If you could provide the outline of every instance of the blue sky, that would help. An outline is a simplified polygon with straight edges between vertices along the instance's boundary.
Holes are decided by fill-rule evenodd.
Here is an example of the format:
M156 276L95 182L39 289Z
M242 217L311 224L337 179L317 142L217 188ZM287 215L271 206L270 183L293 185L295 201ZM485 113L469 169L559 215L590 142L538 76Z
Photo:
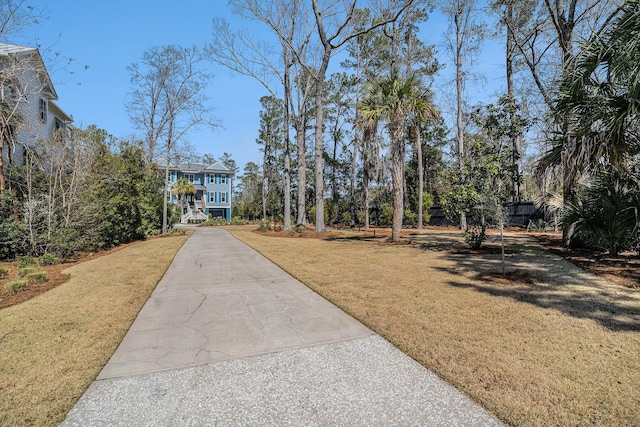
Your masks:
M68 66L65 59L51 59L46 62L59 95L58 105L72 115L76 126L83 127L94 124L119 138L128 139L135 133L125 108L126 96L131 90L127 66L138 61L149 47L171 44L202 46L212 38L212 21L214 17L223 17L240 26L248 26L234 17L225 0L184 0L180 2L152 0L112 0L108 2L79 0L30 0L29 4L43 11L39 24L28 27L17 42L32 46L40 45L46 60L52 53L59 52L61 57L74 59ZM223 127L217 130L205 129L192 133L189 139L200 154L211 153L217 157L228 151L242 169L249 160L260 164L261 155L256 140L259 123L259 98L267 93L264 88L253 79L235 74L225 68L207 63L207 71L213 75L208 87L209 103ZM487 101L487 97L499 93L504 73L499 52L494 43L486 49L478 63L478 71L487 76L485 85L473 87L473 97ZM422 36L437 45L442 43L446 24L435 12L421 31ZM434 90L439 96L438 101L444 105L444 94L450 86L450 64L434 83ZM443 47L439 47L441 61L448 62Z

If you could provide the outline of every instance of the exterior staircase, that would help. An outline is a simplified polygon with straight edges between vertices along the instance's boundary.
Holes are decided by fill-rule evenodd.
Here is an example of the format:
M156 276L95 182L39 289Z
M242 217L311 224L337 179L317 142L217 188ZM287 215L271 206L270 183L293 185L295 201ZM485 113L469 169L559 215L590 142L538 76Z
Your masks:
M206 213L203 212L203 205L202 201L197 201L192 204L187 202L187 212L182 215L180 221L183 225L184 224L192 222L196 222L207 221L209 217Z

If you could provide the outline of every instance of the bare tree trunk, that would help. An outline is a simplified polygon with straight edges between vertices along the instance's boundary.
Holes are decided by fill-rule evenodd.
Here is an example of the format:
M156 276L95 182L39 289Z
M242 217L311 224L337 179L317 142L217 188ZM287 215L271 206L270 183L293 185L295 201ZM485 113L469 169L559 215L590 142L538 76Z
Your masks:
M393 218L392 225L392 241L396 242L400 240L400 235L402 228L404 209L403 185L404 179L405 145L401 122L402 118L391 119L392 124L390 124L391 144L392 180L394 200Z
M324 78L329 61L330 56L326 54L323 63L316 79L315 105L316 109L315 116L315 182L316 201L315 231L321 233L326 231L324 213L324 165L323 156L324 150L323 127L324 114L323 113L324 104L323 100L324 94Z
M365 220L364 229L365 231L369 230L370 226L370 213L369 209L370 199L369 186L368 171L365 170L363 178L364 196Z
M512 147L513 151L512 158L512 166L514 175L512 201L515 202L520 202L520 192L521 147L522 143L520 134L516 134L511 136ZM515 89L513 75L513 68L515 52L515 42L513 39L513 34L507 27L506 47L505 51L506 55L506 70L507 92L511 99L515 101ZM507 6L505 22L513 22L514 18L513 4L510 1ZM511 124L513 121L513 113L509 113L509 117Z
M423 168L422 149L422 145L420 135L420 131L419 126L415 126L415 141L417 154L418 172L418 201L417 224L417 229L422 229L423 225L423 201L424 175Z
M291 231L291 195L290 156L290 143L289 132L290 128L289 124L290 118L290 106L289 102L290 98L290 66L287 47L283 45L283 53L285 67L284 74L284 121L283 125L284 135L284 192L283 196L284 200L283 227L285 231Z
M168 227L168 195L169 175L169 171L170 157L171 156L167 155L166 160L165 173L163 197L163 206L162 229L162 234L166 234Z
M454 20L456 31L456 49L455 56L456 78L457 115L457 146L458 166L461 173L462 174L464 170L464 149L463 98L463 87L462 52L462 23L459 21L463 18L459 12L454 15ZM460 214L460 228L465 231L467 228L466 214L464 212Z
M296 125L297 157L297 182L298 186L297 207L297 217L296 224L305 226L307 225L306 214L306 143L305 139L306 127L305 119L299 118Z
M350 228L353 229L355 228L356 214L355 191L356 170L357 162L358 138L356 129L354 129L355 136L353 142L353 150L351 166L350 177Z

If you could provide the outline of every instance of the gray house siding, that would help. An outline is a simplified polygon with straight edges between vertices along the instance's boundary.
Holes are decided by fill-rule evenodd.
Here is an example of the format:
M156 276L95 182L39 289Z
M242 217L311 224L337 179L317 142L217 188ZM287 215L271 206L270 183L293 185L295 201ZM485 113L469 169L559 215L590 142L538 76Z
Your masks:
M32 147L38 142L47 142L54 138L57 129L66 129L73 119L52 101L57 100L57 95L49 77L48 73L40 55L38 49L0 42L0 54L4 59L2 63L4 73L0 90L1 97L11 96L11 102L17 103L17 113L20 117L21 124L14 132L13 138L17 149L11 151L11 161L19 164L23 162L24 147ZM9 151L5 145L2 155L5 160L9 160ZM15 78L10 78L7 72L15 74Z

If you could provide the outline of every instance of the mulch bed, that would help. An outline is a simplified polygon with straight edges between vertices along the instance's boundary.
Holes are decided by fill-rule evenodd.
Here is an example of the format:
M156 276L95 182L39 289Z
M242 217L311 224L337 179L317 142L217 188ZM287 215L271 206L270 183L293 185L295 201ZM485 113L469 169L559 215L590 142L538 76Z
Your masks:
M9 267L10 270L8 278L0 279L0 309L12 306L21 303L50 290L68 281L69 275L61 272L79 262L83 262L116 252L136 243L132 242L109 249L96 252L79 252L60 263L49 266L36 266L38 270L46 271L47 275L47 282L29 284L24 288L16 293L6 288L5 284L11 280L16 278L18 269L13 262L6 262L0 263L0 265Z
M629 252L620 254L618 257L612 257L605 253L603 254L595 253L591 250L581 249L569 249L562 247L562 240L560 235L549 235L541 234L536 236L541 245L550 252L563 258L584 270L602 277L610 281L624 286L629 288L640 289L640 256Z

